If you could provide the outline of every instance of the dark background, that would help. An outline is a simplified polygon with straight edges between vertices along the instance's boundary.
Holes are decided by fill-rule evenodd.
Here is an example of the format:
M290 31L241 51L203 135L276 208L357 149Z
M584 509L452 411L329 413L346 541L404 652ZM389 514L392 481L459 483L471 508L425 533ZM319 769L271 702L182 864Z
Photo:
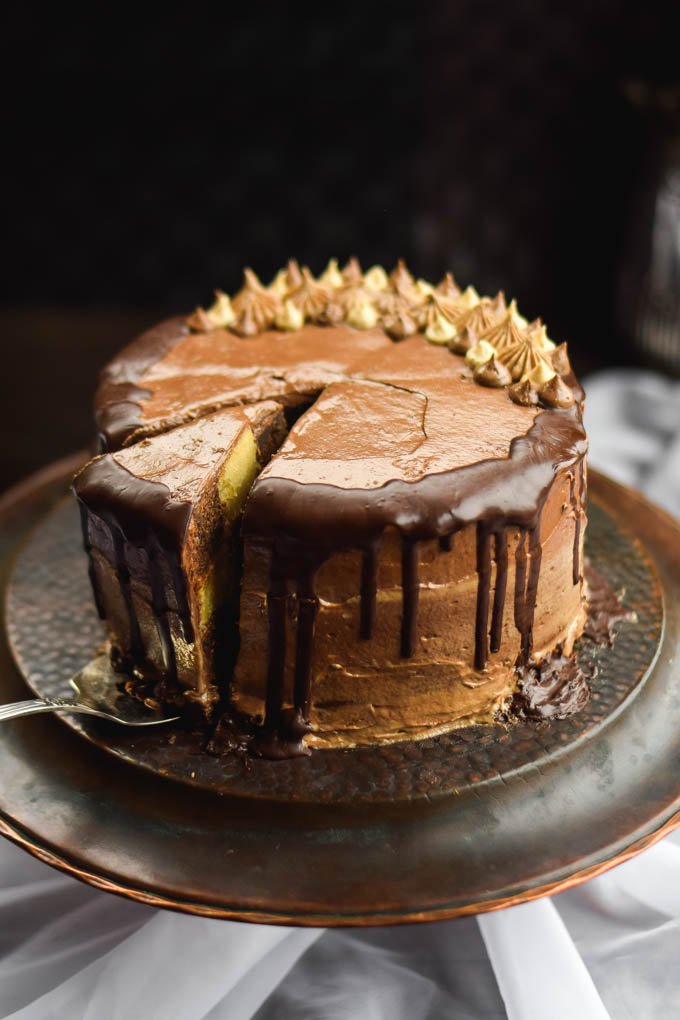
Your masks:
M649 123L626 97L631 79L663 83L673 78L676 33L661 16L670 6L608 0L586 3L478 2L305 5L257 4L226 8L220 21L198 7L154 18L69 20L58 7L47 17L25 6L3 32L3 67L12 67L4 89L2 188L5 208L0 301L5 429L0 451L0 486L88 441L95 371L123 342L157 318L208 301L215 286L236 290L244 263L268 279L291 253L319 272L329 257L358 253L364 265L405 257L417 275L435 278L451 267L460 282L491 293L502 287L528 317L543 316L555 341L567 340L580 371L629 358L616 322L616 290L631 204L649 153Z

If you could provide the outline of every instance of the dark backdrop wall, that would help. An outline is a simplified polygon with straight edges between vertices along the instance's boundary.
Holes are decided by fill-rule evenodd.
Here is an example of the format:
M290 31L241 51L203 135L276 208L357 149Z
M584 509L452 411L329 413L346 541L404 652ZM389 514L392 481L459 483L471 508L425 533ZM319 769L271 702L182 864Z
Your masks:
M4 34L4 56L22 59L5 92L5 156L2 165L5 224L0 294L4 375L1 396L13 424L0 450L0 483L87 440L94 371L129 335L155 317L207 301L214 286L236 289L243 264L252 264L266 279L292 254L319 270L330 255L358 254L366 265L405 256L419 275L438 276L446 267L489 292L503 287L529 316L542 314L556 339L568 339L581 367L624 358L614 324L613 298L627 211L645 149L645 128L624 97L622 82L632 77L663 79L673 75L672 36L659 19L662 6L610 0L588 3L462 2L323 5L319 7L254 4L226 8L221 21L197 11L148 20L69 21L58 8L46 19L24 8Z

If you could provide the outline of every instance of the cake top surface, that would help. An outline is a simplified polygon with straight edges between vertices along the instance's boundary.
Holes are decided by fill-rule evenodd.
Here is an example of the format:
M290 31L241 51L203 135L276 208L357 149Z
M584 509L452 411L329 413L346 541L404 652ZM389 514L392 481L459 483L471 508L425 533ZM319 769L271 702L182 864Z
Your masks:
M246 340L223 330L190 336L140 378L139 386L152 394L142 407L142 422L152 423L174 414L197 407L210 400L243 402L293 394L313 394L335 378L341 378L356 359L366 353L387 348L389 341L377 329L359 332L343 327L324 327L310 324L299 332L283 336L276 332L266 332Z
M170 319L131 343L105 368L96 397L96 410L103 447L114 450L143 436L169 429L197 414L205 414L220 407L276 399L286 403L312 398L331 382L346 376L356 359L393 345L383 332L376 330L361 331L341 326L336 328L308 325L295 334L271 331L247 338L241 338L219 327L206 334L190 333L183 318Z
M242 289L231 298L218 290L214 303L184 319L169 320L132 343L105 369L96 401L104 443L112 450L125 446L116 463L151 476L155 470L146 448L176 450L172 470L164 469L170 488L198 486L208 466L199 447L214 425L193 426L186 432L176 426L192 417L207 422L217 408L273 400L305 410L254 485L245 510L246 533L299 540L313 532L315 543L360 544L390 525L417 536L441 536L474 519L505 520L530 528L557 468L570 466L586 450L581 415L582 392L572 373L564 344L556 346L539 320L529 323L503 294L482 298L471 286L462 291L449 273L437 286L415 279L402 262L389 274L377 266L364 273L354 259L341 270L333 260L318 279L292 260L267 287L248 269ZM142 437L165 432L168 439L145 445Z
M506 395L498 390L490 391L486 400L480 401L472 380L461 373L443 374L426 379L400 379L399 385L361 378L331 384L296 424L277 455L264 470L260 478L286 478L303 483L323 483L343 488L374 489L396 479L412 482L434 473L449 471L483 460L507 458L513 440L529 431L539 409L508 404ZM435 350L441 361L451 360L446 351Z
M530 324L501 293L494 298L480 297L472 287L461 291L449 273L437 286L415 279L402 262L389 274L377 266L364 273L353 259L341 271L333 260L319 279L293 261L266 287L247 269L243 288L231 298L218 290L214 304L184 319L171 319L138 338L105 368L95 403L104 449L114 449L221 407L273 398L287 404L308 402L331 383L375 371L383 381L405 377L416 379L433 371L455 372L463 360L470 379L486 390L499 389L518 406L568 407L574 403L575 391L564 379L571 374L564 344L557 348L538 319ZM432 350L446 351L450 360L434 358ZM377 355L373 369L361 370L362 364Z
M456 454L456 435L451 435L452 452L435 440L432 459L418 454L429 447L425 434L421 442L413 417L406 421L404 454L399 455L397 443L391 444L388 435L377 441L379 456L369 456L376 443L369 438L369 455L356 458L328 457L327 423L312 409L254 484L245 508L244 533L276 542L281 550L290 541L286 556L290 565L302 556L304 548L364 548L390 527L412 540L440 539L471 523L482 523L491 530L514 526L524 529L534 528L539 521L546 496L558 470L571 470L586 453L587 441L577 408L562 411L539 411L528 429L512 438L502 456L481 456L464 441ZM408 443L419 444L414 453L408 453ZM376 384L350 383L359 388ZM335 396L331 387L329 400Z

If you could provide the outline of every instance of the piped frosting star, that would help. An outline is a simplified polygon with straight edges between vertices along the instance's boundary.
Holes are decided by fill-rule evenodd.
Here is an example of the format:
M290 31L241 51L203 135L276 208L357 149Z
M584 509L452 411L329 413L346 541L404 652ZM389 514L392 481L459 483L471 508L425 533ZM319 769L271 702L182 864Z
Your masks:
M555 346L548 338L544 326L529 326L517 312L516 304L513 300L502 319L480 335L495 346L503 363L510 371L513 381L519 381L525 378L543 362L552 369L551 356Z
M461 292L451 272L447 272L435 289L437 293L443 297L455 299L461 297Z
M195 310L194 314L186 320L190 329L197 332L209 332L215 329L231 327L235 320L235 314L230 299L227 294L220 290L215 290L215 302L206 310L200 307Z
M319 278L319 283L324 286L332 290L342 287L346 282L338 266L337 259L330 259L324 271Z
M279 270L270 284L268 289L278 297L283 299L290 291L299 286L302 281L302 277L298 263L295 259L290 259L285 269Z
M433 289L416 307L415 312L419 329L424 332L429 340L428 330L433 333L437 324L443 319L451 325L455 324L463 312L467 311L466 306L458 299L443 296ZM442 342L434 340L431 342Z
M234 321L231 327L233 331L242 336L253 336L271 327L274 323L280 304L280 299L267 288L263 286L256 274L248 267L244 271L244 285L231 301L235 317Z
M380 304L381 314L380 321L383 329L392 339L402 340L418 332L418 323L410 303L399 294L391 294L388 301Z
M348 259L341 272L344 284L359 284L363 279L363 273L359 262L357 258L353 256Z
M373 265L364 275L364 283L366 287L372 290L381 291L387 290L390 284L389 280L385 271L380 265Z
M482 298L470 307L461 309L455 320L457 335L464 337L467 331L473 333L480 338L497 322L499 311L497 303L488 298ZM465 353L467 346L461 346L460 350L453 339L449 345L455 353Z
M395 268L390 272L389 280L389 284L395 292L405 297L417 302L421 296L416 286L416 281L408 269L404 260L399 259Z
M331 289L315 279L308 267L304 266L301 272L301 276L298 285L288 291L285 296L285 300L291 303L299 309L303 317L303 321L316 321L321 318L331 297Z

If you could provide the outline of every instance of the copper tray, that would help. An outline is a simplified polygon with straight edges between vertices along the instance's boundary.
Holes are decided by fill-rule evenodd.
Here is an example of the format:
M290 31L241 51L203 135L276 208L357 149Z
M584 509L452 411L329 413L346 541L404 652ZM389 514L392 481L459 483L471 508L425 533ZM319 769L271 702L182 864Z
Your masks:
M302 764L257 763L253 771L211 764L177 773L167 767L172 756L132 747L120 729L76 727L49 716L18 720L0 727L0 832L45 861L92 884L141 901L203 915L262 922L316 925L378 924L446 918L493 909L567 888L637 853L680 822L680 704L674 659L680 646L680 525L633 492L594 474L591 485L590 554L612 581L625 580L629 603L639 615L610 650L598 652L600 669L590 708L583 716L550 727L532 726L506 734L480 729L379 752L319 752ZM64 551L56 541L53 571L37 576L32 606L26 564L60 535L58 506L76 460L55 465L0 499L0 586L5 593L13 569L10 612L14 640L35 689L66 680L85 643L90 600L86 589L68 588L78 605L64 601ZM0 701L25 698L24 681L12 659L3 621L0 643ZM59 637L40 650L38 637L26 644L26 632L55 634L53 618L46 631L42 615L57 619ZM41 612L47 596L52 612Z

